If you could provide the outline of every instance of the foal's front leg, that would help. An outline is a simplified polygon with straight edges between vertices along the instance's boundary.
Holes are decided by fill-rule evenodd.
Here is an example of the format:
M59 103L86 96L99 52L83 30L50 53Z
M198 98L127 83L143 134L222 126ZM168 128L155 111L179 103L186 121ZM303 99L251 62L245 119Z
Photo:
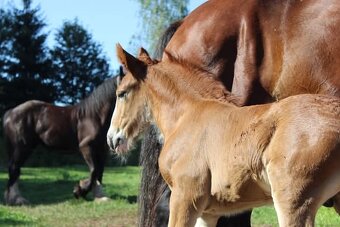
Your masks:
M205 192L204 188L172 188L170 200L170 204L169 227L186 227L195 226L197 219L201 216L204 209L208 201L209 197Z

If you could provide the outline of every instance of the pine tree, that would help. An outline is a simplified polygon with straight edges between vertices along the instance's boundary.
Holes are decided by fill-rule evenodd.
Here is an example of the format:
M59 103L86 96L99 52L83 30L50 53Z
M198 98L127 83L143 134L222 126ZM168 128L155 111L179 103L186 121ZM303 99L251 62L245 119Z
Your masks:
M52 63L49 54L49 50L46 45L47 34L43 30L46 26L40 13L40 7L32 8L31 0L23 0L23 9L19 9L12 6L7 11L1 10L2 16L0 20L0 74L6 86L2 88L3 92L1 98L6 109L14 106L31 99L38 99L50 102L54 101L55 95L55 91L52 85Z
M63 103L69 104L73 104L86 97L92 90L106 79L111 76L110 68L106 58L103 54L101 46L93 40L92 35L88 32L79 24L77 20L70 22L65 22L62 27L57 33L55 38L56 44L52 51L53 60L55 65L56 77L54 82L58 90L59 95L58 100Z

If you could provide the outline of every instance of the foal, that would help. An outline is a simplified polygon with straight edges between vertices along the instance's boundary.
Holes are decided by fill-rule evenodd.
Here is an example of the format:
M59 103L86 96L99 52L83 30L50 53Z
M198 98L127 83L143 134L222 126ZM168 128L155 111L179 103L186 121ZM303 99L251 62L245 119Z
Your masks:
M219 216L227 214L237 213L251 208L273 203L278 216L280 226L313 226L317 209L328 199L335 196L335 207L339 213L340 177L340 99L319 95L305 95L293 96L273 104L244 107L238 107L231 103L222 103L215 100L201 98L200 92L205 89L194 82L205 72L192 72L178 62L154 63L142 48L138 60L117 45L118 58L128 71L117 89L117 100L107 137L110 148L120 155L127 152L149 124L155 123L161 131L164 143L159 160L161 174L171 189L169 226L193 226L203 221L209 226L215 226ZM196 222L198 217L202 220Z

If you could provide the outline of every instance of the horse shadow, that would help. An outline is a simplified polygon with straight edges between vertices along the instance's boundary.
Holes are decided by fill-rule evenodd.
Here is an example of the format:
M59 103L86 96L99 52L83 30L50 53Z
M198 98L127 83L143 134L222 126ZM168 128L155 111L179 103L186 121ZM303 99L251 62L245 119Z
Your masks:
M134 195L123 195L115 193L111 195L110 194L110 198L113 200L124 200L128 202L130 204L138 203L137 202L137 200L138 196Z
M64 202L75 198L74 197L72 191L74 186L76 185L77 181L73 180L60 180L52 181L49 179L40 178L38 179L25 179L20 182L20 189L21 193L25 198L29 200L30 206L41 205L46 205ZM5 187L7 183L7 179L0 179L0 191L3 192L5 191ZM0 196L0 203L4 205L4 200L3 196Z

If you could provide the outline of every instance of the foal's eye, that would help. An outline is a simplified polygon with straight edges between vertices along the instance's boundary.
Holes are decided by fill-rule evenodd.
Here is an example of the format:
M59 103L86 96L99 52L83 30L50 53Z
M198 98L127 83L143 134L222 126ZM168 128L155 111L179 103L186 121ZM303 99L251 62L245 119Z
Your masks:
M119 99L120 98L125 98L127 94L127 91L123 91L121 92L117 95Z

